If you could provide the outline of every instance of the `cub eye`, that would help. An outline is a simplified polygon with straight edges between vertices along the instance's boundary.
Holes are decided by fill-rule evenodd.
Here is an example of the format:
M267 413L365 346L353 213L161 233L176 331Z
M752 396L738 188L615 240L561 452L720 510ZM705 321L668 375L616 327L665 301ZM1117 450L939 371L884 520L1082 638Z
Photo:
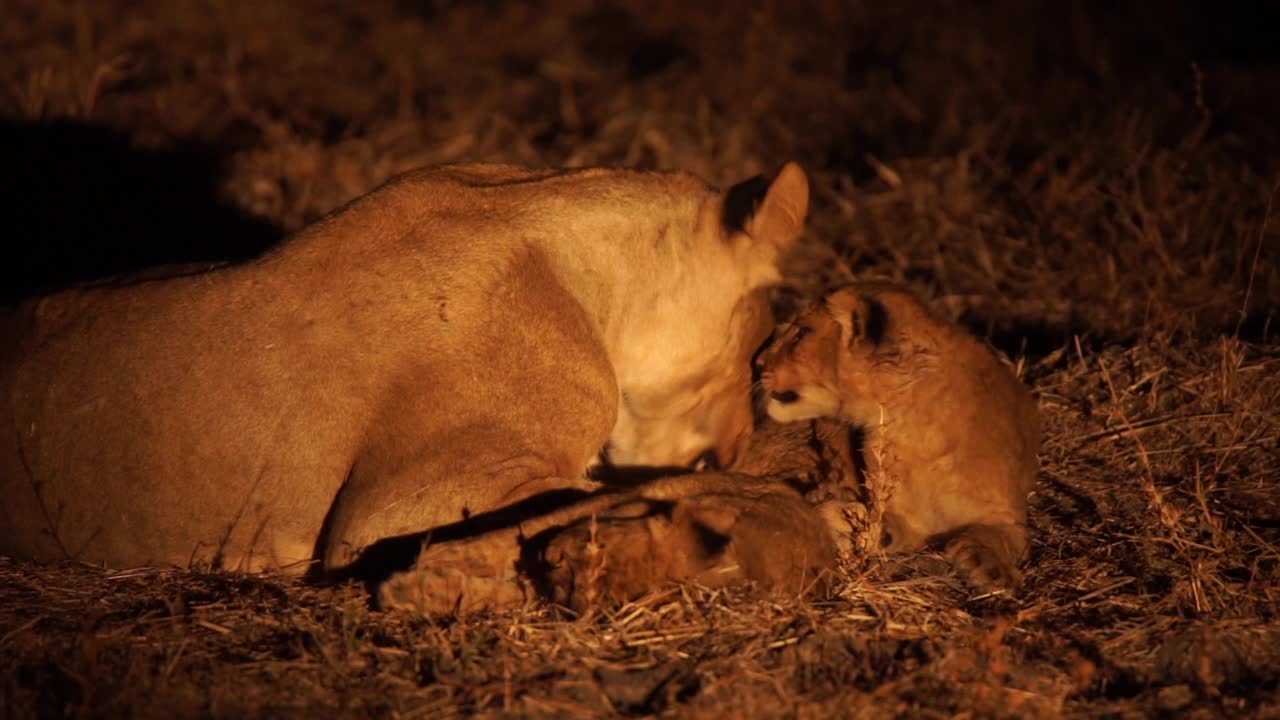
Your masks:
M713 449L709 449L698 456L695 461L692 469L698 472L715 471L721 468L720 460L717 451Z
M802 326L797 329L795 336L795 342L799 342L803 340L813 329L807 326L806 326Z
M771 393L772 398L784 404L790 404L796 402L800 399L799 394L793 390L788 390L784 391Z

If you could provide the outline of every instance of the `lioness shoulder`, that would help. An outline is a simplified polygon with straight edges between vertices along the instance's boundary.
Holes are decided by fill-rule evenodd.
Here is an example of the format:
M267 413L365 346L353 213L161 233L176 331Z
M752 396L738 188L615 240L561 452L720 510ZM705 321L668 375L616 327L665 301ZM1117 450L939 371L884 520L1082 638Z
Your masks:
M954 324L941 319L904 288L886 283L862 283L836 290L809 308L780 333L758 359L770 416L781 422L819 416L840 417L865 429L863 452L869 483L883 506L883 534L875 534L887 551L912 551L933 543L945 546L954 563L978 587L1007 587L1018 582L1017 566L1026 553L1026 500L1036 477L1039 427L1036 403L1024 385L988 348Z

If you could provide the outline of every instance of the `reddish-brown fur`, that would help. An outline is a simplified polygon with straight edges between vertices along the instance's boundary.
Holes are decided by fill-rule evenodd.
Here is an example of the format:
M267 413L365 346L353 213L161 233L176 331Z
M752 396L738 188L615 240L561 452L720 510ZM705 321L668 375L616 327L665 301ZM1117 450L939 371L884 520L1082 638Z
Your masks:
M934 543L943 544L955 564L980 588L1015 585L1019 576L1016 566L1025 557L1027 496L1034 486L1038 466L1039 424L1036 402L1020 381L987 348L959 328L938 318L903 288L879 283L864 283L832 293L798 317L761 356L762 383L771 396L768 412L779 421L826 415L840 418L865 428L864 456L868 481L884 511L885 550L912 551Z

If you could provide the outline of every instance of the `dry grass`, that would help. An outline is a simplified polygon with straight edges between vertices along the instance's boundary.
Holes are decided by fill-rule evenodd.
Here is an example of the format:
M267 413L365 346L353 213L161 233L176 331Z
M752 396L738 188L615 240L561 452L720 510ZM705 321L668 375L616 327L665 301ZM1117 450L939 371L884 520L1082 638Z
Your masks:
M1229 37L1222 19L1160 4L766 3L749 10L656 3L457 4L428 0L284 3L16 0L0 25L0 121L6 140L146 217L159 210L152 189L192 178L143 178L148 169L197 175L228 202L193 205L180 229L110 215L73 240L85 247L130 241L193 257L210 252L185 232L232 207L292 230L412 165L465 159L689 168L722 184L797 158L813 173L816 206L806 244L791 260L792 288L778 297L781 312L840 275L888 275L949 300L959 316L1011 356L1039 395L1047 429L1026 586L1017 596L971 596L934 556L861 562L836 601L814 605L677 588L573 622L537 606L509 615L436 620L372 611L358 588L317 588L282 579L163 570L121 572L0 562L0 707L11 716L380 716L656 714L690 716L1280 716L1280 349L1274 325L1280 305L1280 133L1280 63L1264 33L1276 19L1248 18ZM124 145L103 164L64 145L32 146L52 119L114 129L94 140ZM24 205L77 214L84 191L31 202L29 168L9 167L0 194L19 215ZM244 252L243 239L227 233L225 252Z

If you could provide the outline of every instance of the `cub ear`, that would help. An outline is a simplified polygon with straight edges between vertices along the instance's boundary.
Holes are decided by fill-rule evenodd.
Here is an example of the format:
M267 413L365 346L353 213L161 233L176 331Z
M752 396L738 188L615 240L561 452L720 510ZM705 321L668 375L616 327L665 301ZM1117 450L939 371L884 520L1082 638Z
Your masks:
M865 298L852 292L837 292L827 297L826 302L827 310L841 327L846 346L851 346L859 340L870 343L873 347L881 345L885 339L889 319L887 310L882 302L875 298Z
M826 296L823 301L827 312L841 328L841 336L846 346L851 346L862 333L859 317L862 303L856 293L849 291L837 291Z
M726 193L723 219L727 230L744 232L757 242L767 243L779 249L789 247L802 232L809 204L809 183L803 170L795 162L787 162L771 183L758 176L734 185Z

